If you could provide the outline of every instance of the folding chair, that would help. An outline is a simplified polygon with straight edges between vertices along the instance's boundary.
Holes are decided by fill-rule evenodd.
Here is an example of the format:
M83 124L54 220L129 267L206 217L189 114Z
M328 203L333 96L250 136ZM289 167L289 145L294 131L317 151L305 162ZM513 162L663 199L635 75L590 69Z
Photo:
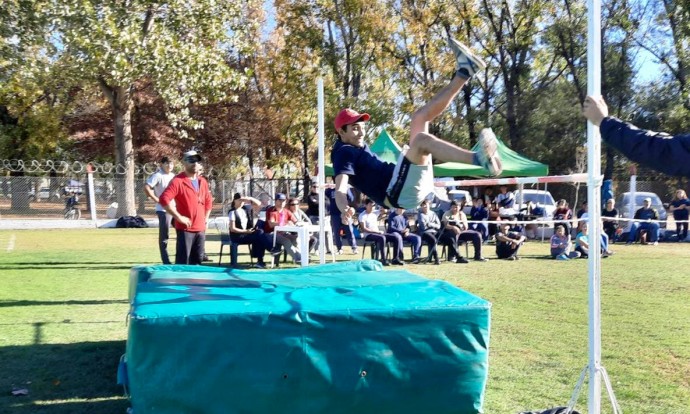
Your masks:
M465 250L466 254L465 257L468 258L469 256L469 246L467 242L466 241L458 240L456 243L456 250L458 250L460 246L460 245L464 244L465 246ZM446 258L447 254L447 251L446 244L443 244L442 252L440 257L441 259ZM442 235L445 230L441 231L443 232L440 232L438 237L437 242L440 242L440 239Z
M237 261L239 244L233 242L230 236L229 223L229 218L226 216L219 216L214 219L216 229L217 229L220 235L220 243L221 241L218 266L222 265L221 264L224 246L229 246L231 259L231 263L236 263ZM245 244L248 246L250 259L250 263L253 264L253 257L251 256L252 246L251 244Z
M220 235L220 245L219 260L218 265L220 266L222 259L223 250L224 246L228 246L232 256L233 248L233 243L230 237L229 228L229 218L226 216L217 216L214 221L215 226L218 231ZM237 249L236 245L234 249Z

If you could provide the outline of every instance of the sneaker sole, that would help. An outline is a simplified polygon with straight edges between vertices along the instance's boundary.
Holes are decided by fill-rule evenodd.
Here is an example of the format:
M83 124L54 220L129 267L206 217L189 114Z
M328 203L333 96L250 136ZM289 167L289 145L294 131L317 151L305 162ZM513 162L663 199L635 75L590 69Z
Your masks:
M481 58L477 56L466 46L455 39L449 37L449 45L456 58L456 69L460 69L460 62L458 62L458 55L464 55L473 67L471 68L473 72L471 75L477 72L486 68L486 64Z
M485 167L487 167L490 175L493 176L497 176L501 174L502 170L502 164L497 154L498 148L497 138L495 136L493 132L490 128L485 128L481 130L479 138L479 147L487 161Z

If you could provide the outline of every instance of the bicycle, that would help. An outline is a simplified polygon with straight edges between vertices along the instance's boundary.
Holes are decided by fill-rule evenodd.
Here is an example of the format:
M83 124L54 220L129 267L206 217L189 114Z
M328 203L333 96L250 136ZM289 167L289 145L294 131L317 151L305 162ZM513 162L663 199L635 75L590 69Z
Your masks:
M75 194L66 199L65 205L65 209L64 218L68 220L79 220L81 217L81 212L79 208L80 202L79 204L78 196Z

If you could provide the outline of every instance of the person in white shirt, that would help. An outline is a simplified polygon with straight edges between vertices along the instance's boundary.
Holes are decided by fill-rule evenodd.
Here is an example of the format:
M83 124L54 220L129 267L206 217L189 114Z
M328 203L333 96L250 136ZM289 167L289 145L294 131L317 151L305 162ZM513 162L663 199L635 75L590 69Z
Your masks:
M240 193L236 193L233 197L232 205L228 214L229 220L229 234L232 241L235 245L247 244L251 245L251 256L257 259L256 267L262 269L266 267L264 260L265 251L267 244L263 230L254 226L253 219L253 215L258 212L261 206L261 202L255 198L247 196L243 197ZM231 251L231 267L237 267L237 254Z
M174 162L164 155L160 161L158 170L149 176L144 187L144 192L146 196L156 202L155 208L159 223L159 245L160 253L163 264L171 264L167 250L169 235L169 230L172 218L159 203L159 198L175 175L172 171L174 167Z
M399 260L397 256L389 263L386 258L385 249L385 245L386 241L391 241L394 245L394 251L397 252L402 244L402 240L399 234L385 234L379 227L379 213L374 211L375 201L369 198L366 202L365 211L361 212L358 218L360 228L364 241L373 241L375 244L375 252L377 252L381 262L385 267L390 264L401 265L404 263Z
M496 200L498 204L499 208L512 209L514 206L515 196L513 192L509 191L507 185L500 185L500 193L497 195Z

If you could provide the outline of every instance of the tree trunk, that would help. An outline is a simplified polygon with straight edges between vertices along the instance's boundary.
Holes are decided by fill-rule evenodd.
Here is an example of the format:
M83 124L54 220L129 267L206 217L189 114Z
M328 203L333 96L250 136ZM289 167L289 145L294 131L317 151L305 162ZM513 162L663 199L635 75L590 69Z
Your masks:
M516 113L517 99L515 91L515 86L510 79L506 79L506 120L508 127L508 139L511 148L516 148L519 143L518 132L518 122Z
M125 216L136 216L134 188L134 174L135 170L133 145L131 124L132 104L131 92L128 88L122 87L112 87L113 98L112 100L114 119L114 126L116 150L116 163L118 167L115 175L118 180L117 193L118 210L117 213L118 217Z
M476 131L476 126L477 122L475 112L471 106L472 90L468 83L462 88L462 97L466 111L466 115L465 122L468 132L470 144L469 145L470 149L478 141L478 137Z
M303 172L302 170L303 182L305 190L302 199L304 201L306 201L310 188L311 177L310 172L310 165L308 139L302 139L301 144L302 142Z

